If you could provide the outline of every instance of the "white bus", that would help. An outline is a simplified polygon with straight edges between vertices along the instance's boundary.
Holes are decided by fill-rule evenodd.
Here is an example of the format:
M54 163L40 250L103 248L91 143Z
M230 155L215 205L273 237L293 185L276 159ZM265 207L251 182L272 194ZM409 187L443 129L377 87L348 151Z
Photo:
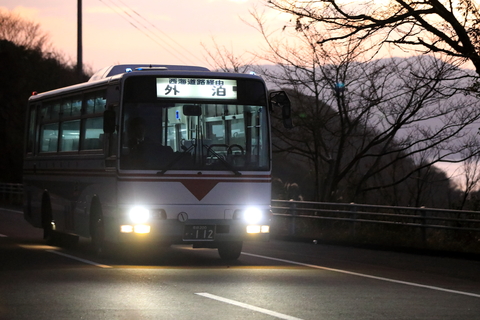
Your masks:
M24 217L30 224L44 230L44 236L49 242L66 234L91 238L95 251L102 252L109 243L126 245L137 243L147 246L178 244L190 244L197 248L217 248L221 259L238 259L244 239L268 240L269 235L271 184L270 111L277 106L281 106L286 126L289 121L290 103L284 91L268 93L264 81L256 75L213 72L201 67L171 66L118 65L101 70L85 83L33 95L29 98L24 165Z

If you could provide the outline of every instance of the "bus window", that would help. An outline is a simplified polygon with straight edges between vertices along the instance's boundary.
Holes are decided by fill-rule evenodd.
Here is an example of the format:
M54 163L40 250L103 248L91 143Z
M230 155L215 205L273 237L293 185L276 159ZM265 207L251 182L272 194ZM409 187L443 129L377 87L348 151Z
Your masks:
M230 144L246 145L245 140L245 126L243 118L243 114L241 119L239 119L231 120L231 124L230 129L231 129L230 134Z
M30 109L29 113L27 133L27 138L26 153L32 153L34 152L35 138L36 118L36 107L34 106Z
M95 118L88 118L85 120L85 124L84 128L85 132L83 138L81 150L88 150L103 149L103 117L97 117Z
M45 104L42 108L41 115L43 121L54 120L59 119L60 111L60 102L56 101Z
M61 141L61 151L78 151L79 138L80 130L80 120L74 120L72 121L66 121L61 124L61 134L62 132Z
M100 113L104 111L106 105L105 90L100 90L102 91L94 92L90 93L86 95L85 108L85 113L88 114Z
M75 116L76 117L81 115L82 101L82 97L80 96L76 96L72 98L67 98L62 101L61 109L62 115L62 117L71 117Z
M225 143L225 132L224 125L223 121L216 121L214 122L210 122L206 123L206 130L207 136L206 134L207 139L213 143L214 144Z
M50 124L45 124L41 127L40 134L40 152L56 152L57 150L58 138L58 123L52 123Z

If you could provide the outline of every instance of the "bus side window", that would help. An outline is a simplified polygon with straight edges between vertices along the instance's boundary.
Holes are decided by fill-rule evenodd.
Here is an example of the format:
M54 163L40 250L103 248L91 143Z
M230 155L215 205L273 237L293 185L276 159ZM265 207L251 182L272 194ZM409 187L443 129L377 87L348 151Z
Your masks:
M57 151L58 139L58 123L52 123L50 124L46 124L42 126L40 136L41 137L40 142L40 152L55 152Z
M34 148L36 136L35 137L36 119L36 106L34 106L30 108L29 113L28 123L27 136L26 149L26 153L32 153L34 152Z
M85 120L84 132L83 139L81 146L81 150L94 150L103 149L103 140L102 142L103 134L103 117L98 117L96 118L89 118Z
M61 140L61 151L78 151L78 145L80 130L80 120L73 120L71 121L66 121L61 123L61 133L62 131Z

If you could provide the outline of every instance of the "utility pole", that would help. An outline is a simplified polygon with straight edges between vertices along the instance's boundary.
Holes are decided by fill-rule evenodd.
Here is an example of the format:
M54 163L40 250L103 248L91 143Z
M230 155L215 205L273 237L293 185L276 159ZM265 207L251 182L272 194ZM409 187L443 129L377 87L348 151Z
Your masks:
M80 80L82 76L83 72L83 56L82 39L82 0L77 0L77 69L78 79Z

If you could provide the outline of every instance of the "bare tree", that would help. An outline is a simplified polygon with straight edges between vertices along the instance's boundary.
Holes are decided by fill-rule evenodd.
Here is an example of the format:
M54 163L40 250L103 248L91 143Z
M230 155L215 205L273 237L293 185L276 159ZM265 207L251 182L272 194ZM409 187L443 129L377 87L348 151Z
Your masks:
M291 14L296 18L294 27L298 30L318 24L327 31L320 36L318 43L324 43L333 41L340 45L344 40L364 41L369 38L374 45L393 44L406 50L416 50L422 53L437 53L471 62L476 69L476 73L480 75L480 14L478 2L474 0L390 0L388 4L372 1L312 0L266 0L269 6L279 11Z
M366 194L378 194L405 182L436 163L442 161L461 161L472 156L459 154L466 144L465 139L472 139L478 143L473 125L480 117L477 99L458 93L466 86L462 83L465 72L453 65L432 57L415 57L408 59L375 60L367 62L358 62L369 48L358 41L345 42L343 47L319 41L320 33L314 25L297 27L296 34L299 41L290 44L285 38L285 29L278 39L265 28L264 20L259 14L253 13L258 29L263 35L270 50L259 57L273 63L276 67L265 67L257 72L278 87L289 88L294 104L296 129L288 132L274 128L276 149L308 162L313 166L317 201L351 201L366 200Z
M212 67L218 70L225 72L245 73L252 70L252 66L255 58L254 56L248 56L248 53L245 53L239 56L235 55L232 51L223 46L221 46L217 43L215 39L212 39L213 45L214 50L210 50L208 45L203 43L201 44L207 54L207 59Z
M0 10L0 39L10 41L19 46L25 47L27 49L36 50L43 52L50 48L47 34L41 31L39 24L23 19L18 15L4 10Z
M41 31L39 25L29 21L23 20L14 14L0 10L0 70L3 70L0 74L0 150L4 151L0 159L0 180L7 182L20 182L22 177L23 133L25 121L26 103L32 91L42 92L88 80L90 76L86 72L80 80L72 64L68 64L61 54L51 48L46 34Z

